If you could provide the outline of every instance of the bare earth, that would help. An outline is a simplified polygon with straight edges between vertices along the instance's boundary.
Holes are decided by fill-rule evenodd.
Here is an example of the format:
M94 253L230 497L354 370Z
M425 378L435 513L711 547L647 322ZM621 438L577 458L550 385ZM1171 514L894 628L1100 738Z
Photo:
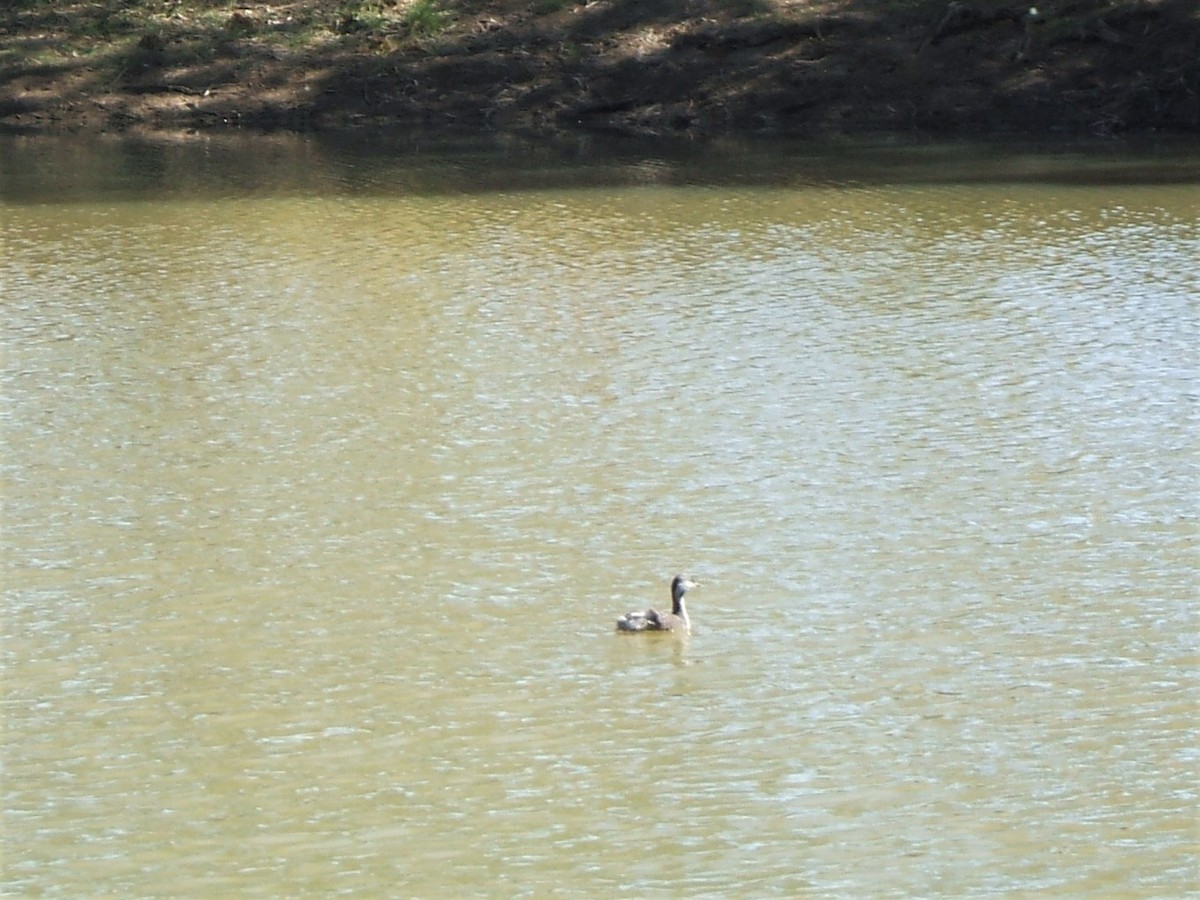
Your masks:
M322 0L234 6L224 0L111 2L12 0L0 11L0 131L170 131L234 127L265 130L355 127L517 131L536 134L596 130L643 135L745 133L808 135L890 130L962 135L1041 134L1200 133L1200 2L1196 0L1065 0L1037 6L916 0L650 0L429 2L425 0Z

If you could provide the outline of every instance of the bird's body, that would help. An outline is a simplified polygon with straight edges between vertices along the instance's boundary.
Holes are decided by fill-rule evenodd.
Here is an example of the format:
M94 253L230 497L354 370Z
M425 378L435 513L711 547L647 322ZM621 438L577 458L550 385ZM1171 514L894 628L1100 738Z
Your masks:
M688 589L698 584L682 573L674 578L671 585L672 597L672 612L661 612L653 608L642 611L631 612L617 619L616 626L618 631L627 632L666 631L676 631L690 634L690 621L684 601L684 595Z

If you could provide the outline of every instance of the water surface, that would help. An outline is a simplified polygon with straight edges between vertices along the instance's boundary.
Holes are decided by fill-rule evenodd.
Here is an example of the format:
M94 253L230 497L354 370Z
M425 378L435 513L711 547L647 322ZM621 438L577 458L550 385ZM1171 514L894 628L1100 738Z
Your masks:
M2 222L5 656L3 884L11 893L84 895L707 896L1064 894L1174 896L1197 890L1197 322L1200 186L1194 154L1108 151L1087 168L1080 153L888 147L859 151L788 148L684 154L334 150L312 139L168 147L5 141ZM685 568L698 577L690 639L617 637L611 621L629 608L666 601L669 576Z

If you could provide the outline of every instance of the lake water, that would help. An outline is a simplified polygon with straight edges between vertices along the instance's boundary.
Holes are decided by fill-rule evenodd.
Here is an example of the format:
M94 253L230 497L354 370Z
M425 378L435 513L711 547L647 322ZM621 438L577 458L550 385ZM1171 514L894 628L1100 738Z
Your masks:
M177 145L0 140L0 316L3 322L3 887L12 894L76 896L942 896L1055 894L1164 897L1198 892L1197 763L1200 153L1193 149L730 145L702 149L339 147L314 138L198 139ZM669 577L686 569L704 583L689 594L692 636L617 636L612 621L631 608L666 604Z

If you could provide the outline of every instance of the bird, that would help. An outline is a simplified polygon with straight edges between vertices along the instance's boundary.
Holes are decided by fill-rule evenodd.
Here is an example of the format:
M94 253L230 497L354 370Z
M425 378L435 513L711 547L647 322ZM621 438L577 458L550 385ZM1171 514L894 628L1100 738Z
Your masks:
M675 576L671 583L672 609L670 613L661 612L653 608L643 611L633 611L617 619L616 624L617 630L623 632L668 631L678 631L686 634L690 633L690 621L684 602L684 596L687 590L700 584L683 573Z

